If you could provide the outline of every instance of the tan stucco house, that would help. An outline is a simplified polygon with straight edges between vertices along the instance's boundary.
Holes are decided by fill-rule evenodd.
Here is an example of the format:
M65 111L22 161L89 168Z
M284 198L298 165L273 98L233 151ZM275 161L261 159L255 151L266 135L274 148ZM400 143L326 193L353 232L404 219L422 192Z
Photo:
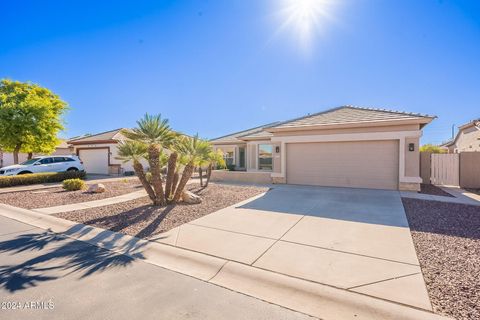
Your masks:
M419 141L424 126L432 121L435 117L421 114L350 106L343 106L291 120L273 123L224 136L211 140L215 148L223 151L228 164L235 165L236 171L214 171L214 180L232 180L326 186L405 190L419 190L421 180L419 170Z
M121 133L122 128L72 139L67 142L72 145L74 154L78 155L83 162L87 173L98 174L120 174L134 170L131 162L124 163L116 159L117 155L117 144L126 138Z
M480 119L476 119L462 125L458 127L458 132L454 139L444 144L441 146L447 148L449 153L455 153L480 151Z
M49 155L71 155L73 151L73 149L65 140L61 140L60 144L56 147L55 151ZM13 153L9 152L2 152L0 149L0 167L8 166L14 164L14 157ZM19 153L18 156L19 163L21 163L27 160L28 158L28 154L26 153ZM34 154L34 156L39 155L41 154Z

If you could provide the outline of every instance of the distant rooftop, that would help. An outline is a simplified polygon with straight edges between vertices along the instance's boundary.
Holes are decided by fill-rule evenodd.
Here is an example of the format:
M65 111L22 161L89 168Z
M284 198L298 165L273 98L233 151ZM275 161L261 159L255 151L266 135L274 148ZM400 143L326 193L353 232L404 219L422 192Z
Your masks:
M73 144L78 143L82 143L92 141L100 141L115 140L115 136L118 135L123 128L119 128L114 130L103 132L97 134L87 135L71 139L67 142Z
M252 128L237 132L216 138L210 140L211 142L220 143L231 143L238 142L242 141L241 138L246 138L250 136L255 135L262 134L263 131L264 133L264 128L272 126L281 123L279 122L274 122ZM264 134L268 134L270 133L266 133Z

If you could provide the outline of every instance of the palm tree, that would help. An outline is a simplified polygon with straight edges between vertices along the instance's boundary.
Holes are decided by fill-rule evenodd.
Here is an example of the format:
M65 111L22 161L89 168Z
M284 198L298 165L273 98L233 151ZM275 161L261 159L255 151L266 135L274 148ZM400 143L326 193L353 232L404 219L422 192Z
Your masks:
M220 167L225 168L226 164L223 152L219 149L215 150L217 151L211 151L208 157L208 162L207 177L205 185L205 188L208 187L213 169L215 167Z
M181 136L177 134L175 138L170 145L170 154L167 165L167 174L165 186L165 195L167 202L171 202L174 194L176 184L178 181L178 172L177 167L178 161L183 156L178 154L177 147L181 139ZM175 174L177 174L177 181L175 181Z
M199 162L198 166L198 170L200 182L200 186L203 187L204 187L203 180L203 169L206 168L207 168L208 171L208 166L210 162L208 157L206 157Z
M129 130L122 130L122 134L128 139L143 143L147 145L148 160L152 177L151 184L155 193L155 198L153 201L155 205L166 205L166 200L162 183L160 157L163 149L167 149L172 146L177 136L178 135L171 130L167 119L162 119L160 114L158 115L153 115L145 114L145 116L137 122L137 128Z
M144 143L132 140L126 140L128 141L119 142L117 149L118 149L118 156L115 158L125 162L132 161L134 170L137 176L141 182L151 200L154 201L156 200L156 195L150 184L147 179L145 173L141 160L147 158L147 147Z
M176 203L179 201L183 191L188 181L191 177L193 173L194 168L207 159L209 154L212 152L212 146L208 141L200 139L197 134L196 136L192 137L185 136L180 139L177 148L179 152L185 156L187 163L184 168L179 182L176 188L172 202Z

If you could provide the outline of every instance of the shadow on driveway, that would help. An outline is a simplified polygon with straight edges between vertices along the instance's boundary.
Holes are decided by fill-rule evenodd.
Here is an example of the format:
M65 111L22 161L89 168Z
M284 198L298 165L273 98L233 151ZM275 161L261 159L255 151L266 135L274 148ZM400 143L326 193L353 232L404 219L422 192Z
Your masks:
M400 227L408 227L408 223L400 196L399 191L365 189L327 187L307 186L285 185L283 186L276 186L269 191L264 196L239 207L241 208L313 216L334 219L349 221Z
M39 233L20 234L13 239L0 242L0 253L7 253L22 257L27 256L27 260L18 264L0 266L0 286L10 292L21 290L36 286L46 281L54 280L72 273L78 273L81 279L110 268L126 267L136 258L144 258L140 250L144 245L135 239L127 241L118 247L134 258L125 255L113 253L105 249L79 241L73 240L49 231ZM106 247L116 245L121 238L109 231L103 231L91 240L101 241ZM88 234L93 228L87 226L77 225L67 231L66 234L79 236Z

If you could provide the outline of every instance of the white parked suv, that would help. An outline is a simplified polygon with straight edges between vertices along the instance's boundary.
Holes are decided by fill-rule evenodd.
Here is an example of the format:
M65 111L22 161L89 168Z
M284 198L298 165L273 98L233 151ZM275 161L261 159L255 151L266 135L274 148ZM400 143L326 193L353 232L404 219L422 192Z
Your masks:
M56 155L54 156L41 156L35 157L20 164L8 166L0 168L0 176L7 176L24 174L46 172L54 172L77 171L84 171L83 163L78 156L64 155L66 156Z

